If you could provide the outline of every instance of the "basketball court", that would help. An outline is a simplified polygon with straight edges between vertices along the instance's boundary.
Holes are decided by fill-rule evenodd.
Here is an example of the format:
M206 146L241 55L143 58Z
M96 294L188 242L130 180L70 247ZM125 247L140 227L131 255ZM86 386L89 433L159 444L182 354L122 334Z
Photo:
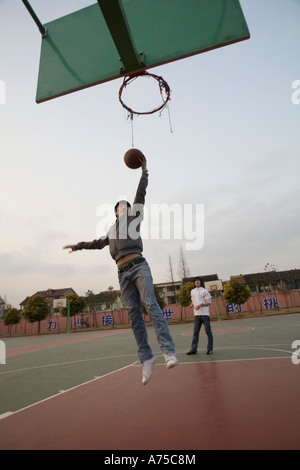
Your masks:
M158 359L152 377L146 386L141 385L142 370L137 361L136 346L131 329L117 329L60 335L5 338L7 361L0 366L0 450L109 450L126 451L130 450L191 451L214 449L300 449L298 434L300 422L300 366L293 360L292 342L299 339L300 314L218 322L212 323L215 346L213 356L206 356L206 336L201 332L198 355L187 356L192 337L192 323L170 326L180 365L167 371L152 328L148 328L149 340ZM36 101L40 103L118 78L124 78L123 86L134 77L145 77L148 69L248 39L250 34L238 0L98 0L95 4L43 25L27 0L22 0L42 34ZM170 91L162 77L156 76L160 87ZM121 85L119 95L120 101L123 106ZM131 119L135 111L129 109ZM170 97L166 96L163 107Z
M208 449L299 449L300 401L300 365L291 358L299 353L291 347L300 325L300 314L271 317L212 322L215 345L213 356L206 356L206 335L201 332L198 355L186 356L192 337L192 323L170 326L180 365L167 371L161 351L155 349L157 344L152 327L148 329L150 342L157 357L152 377L146 387L141 384L142 371L135 352L135 343L131 330L114 330L40 337L6 338L7 362L0 369L1 410L0 423L0 449L5 450L25 449L130 450L153 450L194 451Z

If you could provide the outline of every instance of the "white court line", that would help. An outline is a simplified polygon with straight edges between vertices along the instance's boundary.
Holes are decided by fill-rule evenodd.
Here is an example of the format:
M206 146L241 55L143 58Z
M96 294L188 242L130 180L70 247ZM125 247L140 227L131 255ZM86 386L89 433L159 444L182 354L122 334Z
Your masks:
M83 386L93 382L100 379L104 378L113 374L121 371L132 366L134 363L121 368L103 375L99 377L95 377L95 378L70 388L66 390L62 390L55 394L51 396L39 401L20 409L14 412L7 412L0 415L0 419L4 419L12 415L33 407L41 403L43 403L56 397L61 395L63 393L69 392Z
M85 359L80 359L72 361L61 362L49 364L45 364L37 366L23 368L21 369L17 369L9 371L0 372L0 375L9 374L26 371L44 368L51 367L76 364L86 362L95 361L99 361L111 359L116 359L121 358L132 357L132 356L136 357L136 354L130 354L126 355L110 356L104 357L100 357Z
M70 388L66 390L60 390L58 393L25 407L13 412L8 411L0 415L0 420L8 417L12 415L20 412L52 399L64 393L71 391L100 379L101 379L126 369L130 367L140 365L139 361L135 361L135 362L116 370L90 380ZM284 356L279 356L275 357L244 358L232 359L205 360L194 362L180 362L179 365L207 364L214 363L223 362L239 362L248 361L286 359L290 359L290 357ZM167 366L164 364L156 364L155 367L160 366ZM182 354L184 351L177 351L178 354ZM157 357L162 357L162 355L157 354L156 358ZM259 348L252 348L255 349L261 349ZM274 351L280 351L279 349ZM288 351L290 354L292 352ZM268 349L271 350L275 349Z
M291 350L279 349L272 347L271 349L271 346L290 346L290 344L281 343L281 344L258 345L250 345L228 346L222 346L218 347L213 351L216 352L220 351L235 350L237 351L242 350L258 350L271 351L284 352L291 355L292 351ZM184 353L184 351L177 351L176 354L180 354ZM201 351L201 350L197 352L201 354ZM202 352L204 352L204 348L203 350ZM242 357L241 360L243 360Z
M45 364L37 366L29 367L7 371L0 372L0 376L6 374L11 374L19 372L27 371L52 367L76 364L94 361L100 361L112 359L116 359L130 357L136 357L135 352L134 354L122 355L111 356L91 358L85 359L77 359L79 360L61 362L49 364ZM255 345L257 346L249 345L242 346L231 346L219 347L214 351L235 350L248 350L246 349L255 350L268 350L281 352L285 352L288 354L292 354L292 350L276 349L271 349L263 345ZM290 346L287 344L281 343L283 344L271 344L266 346ZM156 357L164 357L160 352L155 352ZM185 354L186 351L181 350L176 352L176 354Z
M241 346L221 347L216 350L260 350L269 351L284 352L288 354L292 354L292 351L290 350L281 349L266 347L269 346L288 346L290 345L281 344L283 345L277 344L279 345L273 345L269 344L271 345L266 345L246 346Z
M5 418L15 413L13 412L7 412L0 415L0 420Z
M291 360L292 359L286 356L276 356L274 357L267 357L251 358L239 359L241 358L235 359L229 359L207 360L203 360L195 362L180 362L181 365L206 364L217 363L222 362L220 363L229 362L235 362L256 361L270 360L279 359L287 359ZM158 365L160 364L156 364L155 367ZM212 357L211 355L210 358Z

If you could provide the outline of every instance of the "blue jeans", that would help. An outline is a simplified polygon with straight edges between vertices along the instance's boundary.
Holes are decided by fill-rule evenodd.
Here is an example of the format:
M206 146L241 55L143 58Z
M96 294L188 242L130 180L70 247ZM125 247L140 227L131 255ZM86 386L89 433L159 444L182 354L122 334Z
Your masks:
M142 302L150 318L162 351L166 353L175 353L175 345L170 334L166 320L157 302L154 290L152 277L149 265L145 259L141 263L132 267L127 271L122 273L118 273L121 295L124 305L128 310L129 318L138 348L138 355L141 362L143 362L154 357L154 355L148 343L148 335L142 311Z
M192 342L191 349L192 352L197 352L197 350L199 339L200 330L203 322L204 325L206 334L208 339L207 350L213 350L213 337L210 324L210 317L206 315L195 315L194 318L194 329Z

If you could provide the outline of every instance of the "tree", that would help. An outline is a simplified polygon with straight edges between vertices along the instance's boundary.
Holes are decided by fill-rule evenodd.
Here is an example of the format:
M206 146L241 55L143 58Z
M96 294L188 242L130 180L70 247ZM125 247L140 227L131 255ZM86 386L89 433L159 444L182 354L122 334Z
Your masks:
M190 305L191 303L191 290L195 287L194 284L195 283L189 282L180 287L178 294L178 300L180 305L184 307L186 307Z
M9 326L9 333L11 336L11 326L19 323L20 322L21 314L16 308L10 307L8 311L6 313L4 317L4 324L5 326Z
M93 316L93 327L96 326L97 328L97 317L95 314L97 300L95 295L92 290L88 290L86 293L86 303L88 306Z
M70 303L70 315L71 317L76 315L77 314L82 313L86 305L86 301L84 297L83 296L79 296L76 294L68 294L66 297L67 301L71 302ZM61 310L62 316L67 316L68 312L68 311L67 307L63 307Z
M31 323L38 321L38 333L40 333L40 321L44 320L50 313L49 301L44 297L40 295L35 296L30 298L27 302L23 312L23 316Z
M264 268L264 271L268 274L265 279L264 286L264 290L268 292L273 290L275 292L278 287L280 288L281 286L281 282L279 283L279 287L277 281L277 276L273 274L276 273L278 269L278 266L271 264L267 262Z
M90 290L89 290L85 293L86 297L86 303L89 308L88 311L94 313L95 311L96 302L97 302L95 294Z
M178 272L178 274L180 279L186 278L190 276L190 270L188 266L183 252L182 245L180 245L179 252Z
M169 266L168 273L169 275L168 280L170 280L172 284L173 288L174 296L176 299L176 291L174 275L173 271L173 267L172 262L171 255L169 255Z
M77 313L78 314L82 313L86 306L86 300L83 296L79 296L76 294L69 294L66 296L67 302L68 303L69 302L70 313L70 317L74 317ZM68 314L68 307L62 307L61 312L62 316L66 317ZM74 321L74 329L75 327L75 319Z
M158 289L155 285L154 287L154 290L158 304L162 310L165 305L164 297L160 294Z
M242 284L235 280L231 280L228 284L224 285L223 291L223 297L227 303L234 303L240 305L244 304L249 298L252 295L250 290L249 289L246 285Z
M195 287L193 282L189 282L187 283L182 285L179 290L178 295L178 301L181 306L182 307L188 307L191 303L191 290ZM182 319L182 309L181 310L181 321Z

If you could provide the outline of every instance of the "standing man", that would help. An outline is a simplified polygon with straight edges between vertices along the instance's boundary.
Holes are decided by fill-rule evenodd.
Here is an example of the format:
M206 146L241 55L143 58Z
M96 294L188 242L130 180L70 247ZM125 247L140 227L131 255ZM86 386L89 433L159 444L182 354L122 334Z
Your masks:
M196 354L199 340L199 336L202 323L204 324L206 334L208 339L207 350L208 355L212 354L213 350L213 337L211 329L209 311L209 307L211 303L211 295L206 289L202 287L202 279L198 277L194 279L195 288L191 290L191 301L190 308L194 307L194 329L192 343L191 348L187 355Z
M118 268L118 276L123 303L128 310L129 318L138 348L138 355L143 367L142 381L144 385L150 380L156 359L148 342L148 337L142 311L142 302L150 318L156 333L157 339L165 358L167 368L171 368L177 365L178 361L175 355L175 346L169 331L168 325L158 304L154 290L152 277L149 265L142 255L143 245L140 235L140 226L148 181L148 172L146 168L146 158L142 155L141 160L142 172L132 209L128 201L119 201L115 206L116 220L106 235L97 240L64 246L64 249L71 249L71 252L86 249L101 249L109 245L110 253Z

